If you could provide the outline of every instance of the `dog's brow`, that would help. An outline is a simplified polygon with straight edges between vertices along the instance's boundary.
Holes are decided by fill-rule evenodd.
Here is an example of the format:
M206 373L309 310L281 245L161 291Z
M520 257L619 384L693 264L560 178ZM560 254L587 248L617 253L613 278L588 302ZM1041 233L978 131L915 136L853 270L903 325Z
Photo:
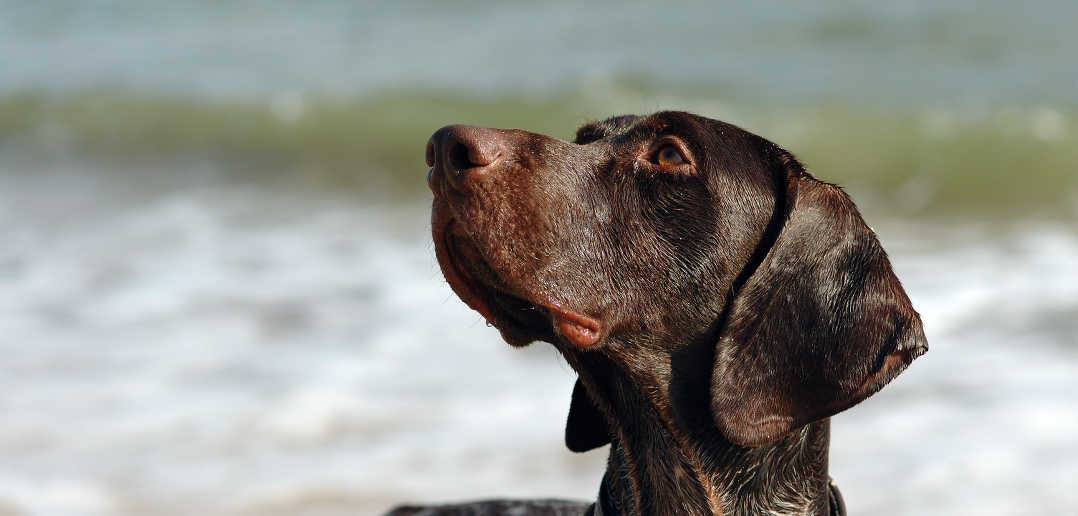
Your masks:
M585 144L606 138L614 137L618 138L629 132L643 117L636 115L621 115L602 120L590 122L578 128L574 142L580 144Z
M650 140L663 133L671 124L661 118L657 118L653 115L645 118L641 117L630 126L625 127L621 133L610 138L612 142L622 144L637 141L645 140Z

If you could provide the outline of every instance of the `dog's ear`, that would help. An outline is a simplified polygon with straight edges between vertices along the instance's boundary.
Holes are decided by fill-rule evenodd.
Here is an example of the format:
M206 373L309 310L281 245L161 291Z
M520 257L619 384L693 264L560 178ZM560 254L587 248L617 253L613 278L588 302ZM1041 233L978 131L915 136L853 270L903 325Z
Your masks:
M839 187L816 180L789 154L776 147L769 152L774 160L777 206L772 225L772 245L735 295L719 337L711 386L711 411L716 425L731 442L749 447L775 442L793 429L847 409L881 389L928 349L920 321L873 231L863 221L852 201Z
M573 388L569 413L567 419L565 438L566 445L572 452L586 452L610 443L610 437L607 425L601 414L588 395L579 378Z

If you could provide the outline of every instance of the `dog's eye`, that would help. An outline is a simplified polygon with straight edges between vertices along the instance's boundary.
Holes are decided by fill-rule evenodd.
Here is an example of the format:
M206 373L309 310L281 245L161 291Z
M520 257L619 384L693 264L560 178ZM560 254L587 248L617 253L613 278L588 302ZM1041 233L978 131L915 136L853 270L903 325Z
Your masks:
M661 166L668 167L675 167L687 163L685 158L678 147L670 143L659 148L653 155L653 162Z

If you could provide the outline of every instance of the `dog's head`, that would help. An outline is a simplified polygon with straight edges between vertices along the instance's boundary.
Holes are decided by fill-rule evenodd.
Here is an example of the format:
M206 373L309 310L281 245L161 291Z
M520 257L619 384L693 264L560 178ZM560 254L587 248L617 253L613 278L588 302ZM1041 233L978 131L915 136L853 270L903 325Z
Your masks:
M427 145L428 181L434 194L432 222L437 258L453 290L497 328L512 346L545 339L567 353L600 352L615 343L623 350L638 347L675 353L688 343L711 337L715 343L710 396L714 424L735 444L756 445L774 441L792 429L848 408L880 389L926 349L921 324L875 236L841 188L816 180L788 153L767 140L728 124L682 112L662 112L647 116L623 116L581 126L573 143L523 131L450 126L438 130Z

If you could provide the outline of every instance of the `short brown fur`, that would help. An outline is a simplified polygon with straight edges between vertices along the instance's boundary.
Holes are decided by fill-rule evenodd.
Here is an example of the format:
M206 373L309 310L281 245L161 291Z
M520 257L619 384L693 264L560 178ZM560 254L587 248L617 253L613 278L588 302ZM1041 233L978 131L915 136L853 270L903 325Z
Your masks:
M434 194L432 225L438 259L453 291L490 321L516 347L539 339L553 344L579 374L565 439L575 452L611 443L608 465L596 504L502 501L430 508L441 514L493 514L511 510L539 514L684 514L689 515L834 514L836 493L828 478L829 418L875 393L927 350L921 324L876 237L847 195L838 187L815 179L792 155L769 141L728 124L679 111L616 117L582 126L572 143L529 132L450 126L437 131L428 145L429 181Z

